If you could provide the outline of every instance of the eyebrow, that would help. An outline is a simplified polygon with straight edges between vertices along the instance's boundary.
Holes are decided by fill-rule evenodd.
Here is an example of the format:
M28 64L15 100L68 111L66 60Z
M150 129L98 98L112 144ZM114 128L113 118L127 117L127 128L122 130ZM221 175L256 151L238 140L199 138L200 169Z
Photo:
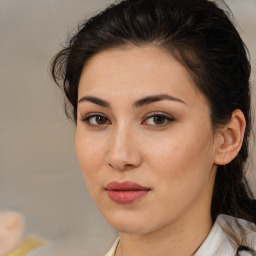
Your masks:
M160 94L158 95L154 95L145 97L134 102L132 106L135 107L141 107L145 105L160 101L165 100L173 101L181 103L186 104L185 102L178 98L171 96L167 94ZM108 102L97 97L91 96L85 96L81 98L80 98L78 102L79 103L87 101L102 106L102 107L111 108L111 104Z

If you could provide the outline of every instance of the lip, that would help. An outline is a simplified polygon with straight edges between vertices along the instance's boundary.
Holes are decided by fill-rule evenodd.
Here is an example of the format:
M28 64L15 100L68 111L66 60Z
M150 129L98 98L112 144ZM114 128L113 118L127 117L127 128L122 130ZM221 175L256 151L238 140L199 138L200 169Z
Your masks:
M130 181L120 182L115 181L108 183L105 188L110 199L115 202L117 203L124 204L128 204L133 202L146 195L151 189L147 187L142 186L134 182Z
M142 186L134 182L130 181L120 182L115 181L111 182L106 185L106 189L109 190L119 190L123 191L132 190L150 190L150 188Z

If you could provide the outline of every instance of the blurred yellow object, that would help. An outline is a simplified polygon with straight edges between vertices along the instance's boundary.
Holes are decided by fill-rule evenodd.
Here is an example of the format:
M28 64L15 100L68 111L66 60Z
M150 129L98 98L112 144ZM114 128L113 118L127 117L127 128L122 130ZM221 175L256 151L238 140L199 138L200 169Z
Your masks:
M7 255L8 256L24 256L28 253L37 248L47 243L43 240L42 239L31 236L30 236L26 238L25 239L19 248L13 252Z

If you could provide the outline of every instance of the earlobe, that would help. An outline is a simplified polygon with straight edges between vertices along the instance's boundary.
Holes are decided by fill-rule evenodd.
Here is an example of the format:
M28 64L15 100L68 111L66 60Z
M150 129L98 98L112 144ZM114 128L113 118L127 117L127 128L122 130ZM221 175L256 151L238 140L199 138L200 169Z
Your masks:
M241 148L243 141L246 124L245 118L243 113L240 109L236 109L232 114L232 116L230 120L224 127L220 128L220 131L218 135L218 143L215 158L215 164L219 165L223 165L227 164L233 160L237 155Z

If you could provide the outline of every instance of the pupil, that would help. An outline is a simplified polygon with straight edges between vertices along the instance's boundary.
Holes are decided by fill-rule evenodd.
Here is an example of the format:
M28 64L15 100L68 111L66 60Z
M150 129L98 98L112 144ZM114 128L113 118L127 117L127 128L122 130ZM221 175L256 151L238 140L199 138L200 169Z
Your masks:
M105 124L106 120L106 118L102 116L97 116L96 118L96 122L99 124Z
M165 120L165 118L161 116L155 116L154 118L154 122L157 124L163 124Z

